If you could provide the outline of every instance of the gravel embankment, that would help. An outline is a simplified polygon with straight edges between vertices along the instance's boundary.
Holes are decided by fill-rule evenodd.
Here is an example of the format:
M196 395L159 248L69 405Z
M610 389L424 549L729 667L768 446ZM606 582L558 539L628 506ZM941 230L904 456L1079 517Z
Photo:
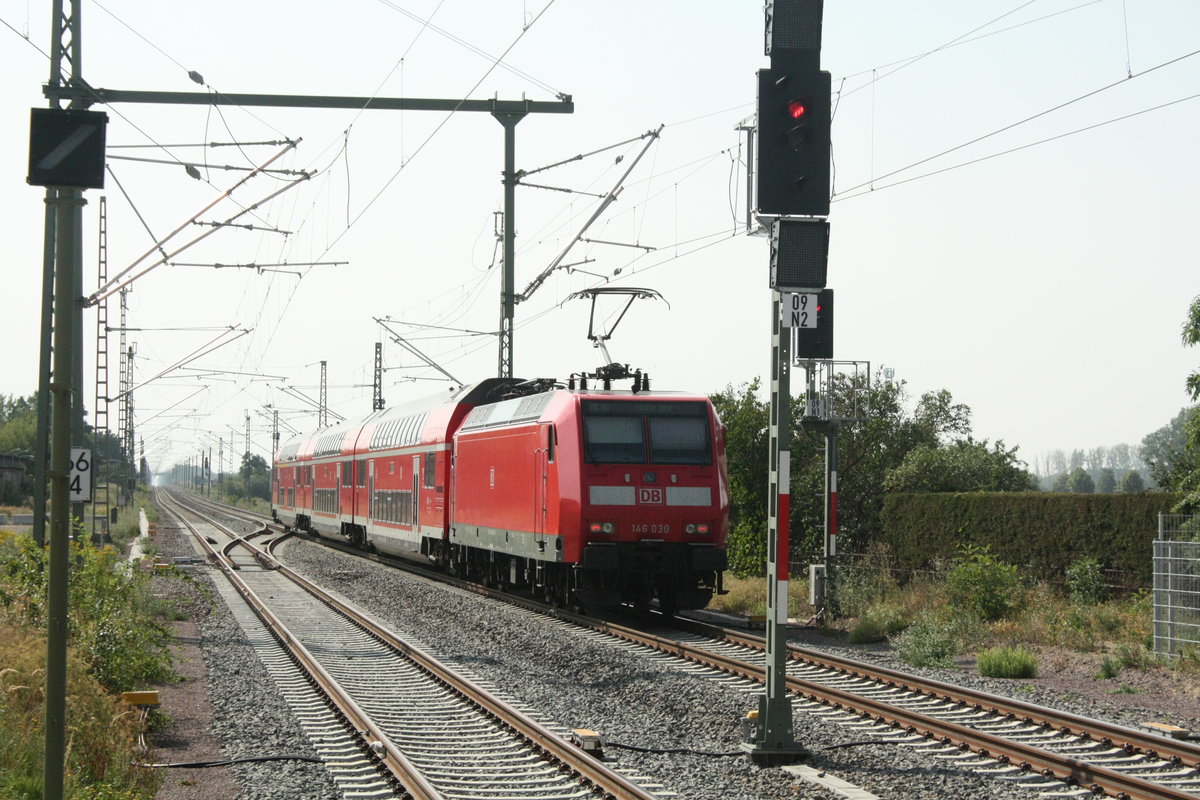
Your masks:
M771 798L832 798L840 796L805 782L778 768L762 769L744 756L704 755L737 752L741 738L741 717L756 706L760 690L743 691L680 670L667 661L567 630L552 621L303 541L291 541L282 555L290 565L343 595L392 628L415 638L440 657L450 657L513 701L538 711L545 721L566 727L595 729L610 743L606 751L621 764L690 800L764 800ZM796 739L814 752L805 763L886 798L897 800L971 797L1030 800L1033 791L966 771L896 744L876 743L837 747L873 738L861 731L797 711ZM273 689L228 610L214 597L214 608L200 619L200 639L213 706L212 728L227 756L312 752ZM322 769L301 761L234 767L244 798L321 798L338 796ZM1048 683L1023 682L1020 699L1135 725L1147 719L1148 712L1129 703L1056 692ZM955 671L934 670L935 677L993 691L1012 692L1013 682L991 681ZM160 528L160 547L167 556L192 552L182 539L170 546L171 530ZM885 653L853 649L850 656L897 666ZM642 748L685 749L696 753L651 754L619 749L618 743ZM157 800L182 800L202 794L168 793L168 785Z

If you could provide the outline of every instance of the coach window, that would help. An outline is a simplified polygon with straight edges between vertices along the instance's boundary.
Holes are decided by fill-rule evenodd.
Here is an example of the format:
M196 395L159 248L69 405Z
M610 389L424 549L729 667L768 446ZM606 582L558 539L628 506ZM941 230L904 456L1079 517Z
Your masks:
M550 425L547 432L547 459L549 463L553 463L555 460L557 437L556 426Z
M350 461L342 461L342 487L347 488L353 486L352 466L354 462Z
M436 474L436 454L432 452L424 454L424 488L432 488L435 486Z
M366 487L367 479L367 464L366 460L357 460L357 474L356 485L359 487Z

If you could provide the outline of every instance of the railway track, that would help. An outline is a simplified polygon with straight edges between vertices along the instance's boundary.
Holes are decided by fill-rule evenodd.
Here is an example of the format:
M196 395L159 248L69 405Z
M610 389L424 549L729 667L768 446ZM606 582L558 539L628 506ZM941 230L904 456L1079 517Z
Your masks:
M159 496L163 506L191 530L241 598L286 653L291 669L271 658L267 663L278 684L308 688L292 704L306 724L315 710L312 726L324 761L343 791L356 797L467 798L611 798L651 800L661 797L568 742L561 734L547 728L436 661L416 643L404 641L280 564L271 553L278 537L260 546L193 509L185 509L175 500ZM319 713L322 705L336 709L336 714Z
M798 709L838 718L872 736L925 750L933 758L958 762L961 766L1028 785L1030 789L1052 796L1108 796L1133 800L1186 800L1200 796L1200 746L1104 722L793 646L789 648L788 687L798 699ZM567 624L655 651L720 675L761 683L764 679L762 638L679 618L666 623L591 618L500 594L496 596L538 612L552 614ZM495 594L480 586L466 585L472 591Z

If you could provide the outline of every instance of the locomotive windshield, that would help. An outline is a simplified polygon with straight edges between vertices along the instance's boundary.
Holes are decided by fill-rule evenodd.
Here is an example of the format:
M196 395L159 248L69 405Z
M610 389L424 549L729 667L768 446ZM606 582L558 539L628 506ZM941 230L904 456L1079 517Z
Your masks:
M586 461L596 464L706 465L711 463L711 449L706 402L699 401L664 402L583 400L583 408Z

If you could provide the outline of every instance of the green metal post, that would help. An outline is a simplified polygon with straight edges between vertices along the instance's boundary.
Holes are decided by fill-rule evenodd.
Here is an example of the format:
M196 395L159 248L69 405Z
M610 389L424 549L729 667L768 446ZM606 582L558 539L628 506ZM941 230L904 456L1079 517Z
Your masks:
M64 782L66 715L67 610L71 518L69 510L69 482L71 435L73 361L72 351L78 292L74 280L75 212L83 203L80 190L60 189L58 193L55 302L53 398L53 416L51 428L49 564L47 598L47 645L45 699L45 737L42 800L62 800Z

